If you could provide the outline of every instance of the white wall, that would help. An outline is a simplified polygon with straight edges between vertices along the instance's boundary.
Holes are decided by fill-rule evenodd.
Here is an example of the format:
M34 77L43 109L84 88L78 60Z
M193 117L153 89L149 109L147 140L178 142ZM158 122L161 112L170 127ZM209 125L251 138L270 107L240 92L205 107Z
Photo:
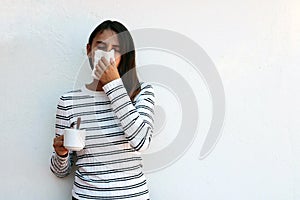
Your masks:
M0 14L1 18L0 25L1 106L2 137L1 146L0 199L69 199L73 178L58 179L49 171L49 161L52 150L52 139L54 135L54 125L56 105L59 95L73 88L76 75L84 59L84 48L89 35L93 28L105 19L117 19L131 29L151 27L169 29L185 35L195 41L204 49L214 62L222 79L226 96L226 118L222 136L213 152L203 160L198 159L200 149L204 137L202 133L207 127L205 120L196 139L184 156L172 165L162 170L147 174L152 199L165 200L170 199L251 200L255 199L290 200L300 199L300 139L299 130L300 92L299 88L300 58L300 3L296 0L254 0L240 1L236 0L220 1L213 0L189 1L106 1L26 1L1 1ZM199 103L200 108L210 103L207 99ZM199 111L204 115L210 116L210 110ZM166 134L173 135L166 129Z

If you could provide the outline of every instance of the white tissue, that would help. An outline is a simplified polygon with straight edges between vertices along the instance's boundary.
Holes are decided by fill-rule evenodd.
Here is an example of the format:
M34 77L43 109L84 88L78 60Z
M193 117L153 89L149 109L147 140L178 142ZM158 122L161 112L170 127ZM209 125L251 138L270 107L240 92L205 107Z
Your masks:
M114 49L112 49L112 50L108 52L106 51L100 50L96 50L94 53L94 65L92 73L92 77L95 79L99 80L100 79L96 76L95 72L96 70L96 64L97 66L98 62L101 58L101 57L105 57L108 62L110 63L110 58L112 58L115 62L114 53Z

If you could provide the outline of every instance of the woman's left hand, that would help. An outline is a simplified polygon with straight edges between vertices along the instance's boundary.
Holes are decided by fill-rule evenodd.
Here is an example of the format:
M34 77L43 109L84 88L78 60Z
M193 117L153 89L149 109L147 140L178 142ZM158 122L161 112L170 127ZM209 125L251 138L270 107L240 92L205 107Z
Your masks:
M99 61L97 65L96 64L96 69L95 73L97 77L98 77L100 81L103 86L108 83L116 79L120 78L117 67L115 61L111 58L109 63L104 56Z

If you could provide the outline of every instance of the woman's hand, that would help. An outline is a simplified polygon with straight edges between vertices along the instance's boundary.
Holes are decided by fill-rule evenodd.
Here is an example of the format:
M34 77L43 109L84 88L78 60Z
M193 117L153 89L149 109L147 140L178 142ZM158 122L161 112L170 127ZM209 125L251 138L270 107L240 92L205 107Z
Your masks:
M101 58L98 63L95 67L96 67L95 74L100 81L103 86L108 83L116 79L120 78L117 67L114 60L111 57L110 62L107 61L105 57L101 57Z
M67 156L68 152L68 150L63 146L64 140L64 135L60 135L62 136L55 137L53 141L53 146L56 152L56 154L57 154L62 157L63 157Z

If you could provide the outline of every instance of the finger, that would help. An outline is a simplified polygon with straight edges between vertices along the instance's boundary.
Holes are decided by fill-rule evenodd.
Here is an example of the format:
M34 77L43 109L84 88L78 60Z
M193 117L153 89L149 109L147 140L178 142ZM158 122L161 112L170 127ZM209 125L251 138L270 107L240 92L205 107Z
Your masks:
M61 147L56 148L56 151L61 152L67 152L69 150L67 149L63 146Z
M105 57L102 57L101 62L103 63L102 68L105 72L108 68L109 68L111 64L107 61Z
M54 142L53 146L54 148L63 146L63 142L64 143L62 140L58 140Z
M99 80L99 78L96 74L96 70L95 68L92 72L92 77L97 80Z
M99 78L97 74L100 74L98 73L102 70L101 69L98 64L96 64L94 69L93 70L92 74L95 75L96 78Z
M57 141L63 141L64 137L63 139L63 135L59 136L58 136L54 138L53 139L53 144Z
M55 139L56 139L60 140L64 138L64 135L61 135L54 138Z
M98 65L100 69L100 71L104 72L106 69L106 67L102 60L101 59L98 61Z
M110 64L104 56L102 57L101 58L102 63L103 62L106 67L108 67Z
M67 154L68 152L68 150L63 147L60 148L55 150L58 155L63 156Z
M97 73L101 72L101 68L98 63L95 67L95 72L99 72Z
M95 70L96 75L100 78L104 72L104 69L98 65L97 64L96 72ZM101 66L103 64L102 62Z
M100 70L95 71L94 73L98 80L101 78L102 72L100 72ZM103 70L101 70L101 71L102 71Z
M110 62L112 66L116 67L115 60L112 58L110 58Z

